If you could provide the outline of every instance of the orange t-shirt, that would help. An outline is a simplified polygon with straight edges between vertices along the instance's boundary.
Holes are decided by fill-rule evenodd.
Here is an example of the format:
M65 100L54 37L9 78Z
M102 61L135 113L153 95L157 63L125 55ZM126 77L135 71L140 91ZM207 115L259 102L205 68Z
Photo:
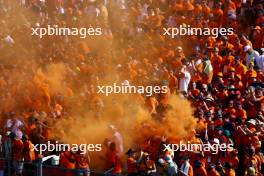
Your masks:
M239 65L234 65L235 71L235 72L237 75L241 75L242 76L246 74L247 70L247 68L244 64L240 63Z
M215 75L216 74L220 72L222 72L222 64L223 58L219 55L214 55L211 60L211 61Z
M224 112L230 115L234 115L235 117L236 113L236 109L234 108L227 108L223 111L226 111Z
M88 169L89 167L89 161L88 156L87 156L83 154L77 154L76 157L76 168L83 169Z
M13 141L12 144L12 155L14 160L17 161L22 161L23 157L23 150L24 146L22 140L18 139L17 139Z
M243 109L236 109L236 117L240 117L244 120L248 119L247 118L247 112Z
M128 174L133 173L137 173L137 169L136 160L134 158L130 157L128 157L127 162L127 170Z
M24 142L23 147L24 147L23 150L24 160L27 162L31 162L35 160L36 158L33 143L32 145L31 141L28 140Z

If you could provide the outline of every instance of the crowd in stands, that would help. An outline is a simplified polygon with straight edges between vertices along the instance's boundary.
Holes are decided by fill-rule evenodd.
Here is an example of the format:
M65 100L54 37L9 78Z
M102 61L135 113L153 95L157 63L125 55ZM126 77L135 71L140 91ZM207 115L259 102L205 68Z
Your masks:
M114 126L110 127L117 141L106 140L104 144L106 148L104 172L110 170L109 174L115 176L121 175L136 176L140 175L197 176L262 176L264 172L263 142L264 138L264 98L263 94L264 74L264 0L258 0L0 0L0 79L1 125L0 176L3 176L6 171L8 160L12 160L12 175L28 175L24 170L34 170L33 164L50 153L41 154L34 150L34 145L54 140L59 135L52 133L57 120L62 119L71 120L71 113L78 110L80 114L87 110L91 111L94 119L102 119L105 102L96 92L96 85L109 77L118 77L136 85L168 85L168 91L164 94L154 94L149 97L140 94L140 99L151 116L161 125L166 117L166 112L170 107L169 98L175 94L189 101L194 109L194 116L197 124L189 141L199 143L224 144L233 144L233 150L215 154L211 152L172 152L161 147L174 141L164 136L145 136L146 142L140 149L133 146L127 151L121 150L123 143L117 143L123 136ZM54 24L65 27L101 27L102 36L87 36L87 39L82 39L77 36L45 36L41 38L31 35L31 27L46 27ZM79 152L66 151L60 153L60 168L77 169L77 172L68 172L64 175L88 175L93 158ZM188 35L172 37L164 35L164 28L178 27L182 25L189 25L194 28L233 28L234 34L224 36ZM41 71L50 69L49 65L63 62L66 75L61 82L64 92L54 91Z

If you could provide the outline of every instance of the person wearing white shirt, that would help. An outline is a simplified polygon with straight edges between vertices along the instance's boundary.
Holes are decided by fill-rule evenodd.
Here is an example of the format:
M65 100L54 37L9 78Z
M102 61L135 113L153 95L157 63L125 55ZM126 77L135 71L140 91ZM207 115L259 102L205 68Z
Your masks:
M180 75L180 79L179 84L180 84L179 87L179 91L182 92L187 92L188 88L191 78L191 76L189 72L187 71L186 66L187 65L183 65L181 69Z
M260 54L256 51L252 49L253 48L249 45L247 45L244 47L244 51L248 54L246 54L246 65L248 69L251 62L252 62L254 63L256 59L257 58L258 58Z
M181 175L187 176L192 175L193 175L193 169L190 163L189 164L189 159L190 158L186 157L185 156L184 161L181 166L180 169L180 171Z
M264 47L263 50L262 55L258 56L256 59L256 64L259 69L263 72L264 72Z
M112 141L116 144L117 148L118 155L121 156L123 153L123 139L122 135L118 132L115 126L111 125L109 127L112 132Z

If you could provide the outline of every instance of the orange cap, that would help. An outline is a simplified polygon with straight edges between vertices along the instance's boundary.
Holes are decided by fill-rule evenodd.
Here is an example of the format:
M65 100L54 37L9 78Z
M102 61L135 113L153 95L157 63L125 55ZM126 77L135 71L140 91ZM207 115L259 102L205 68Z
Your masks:
M219 77L223 77L223 73L222 72L218 72L217 76Z
M233 67L231 67L229 71L231 72L235 72L235 68Z

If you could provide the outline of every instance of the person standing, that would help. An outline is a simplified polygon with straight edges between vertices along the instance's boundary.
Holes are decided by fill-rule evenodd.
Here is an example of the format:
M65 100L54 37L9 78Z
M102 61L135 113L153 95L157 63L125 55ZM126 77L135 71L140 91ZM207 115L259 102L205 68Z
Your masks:
M193 176L193 168L190 163L189 160L189 159L190 158L186 157L185 156L184 161L182 164L180 169L181 171L180 175L183 176Z
M75 156L76 158L76 168L78 171L78 176L90 176L90 171L89 167L90 159L88 152L83 153L80 151L78 151Z
M191 76L189 72L187 71L186 66L187 65L183 65L180 72L180 76L179 87L179 91L182 93L187 93L189 84L191 79Z
M11 154L13 162L14 172L15 170L14 175L15 176L22 176L23 168L23 152L24 146L22 140L18 138L17 137L15 133L11 133L10 136L10 137L12 141Z
M127 162L127 170L128 176L137 176L138 174L137 165L137 161L135 155L136 153L137 152L132 149L130 149L125 153L128 155Z

